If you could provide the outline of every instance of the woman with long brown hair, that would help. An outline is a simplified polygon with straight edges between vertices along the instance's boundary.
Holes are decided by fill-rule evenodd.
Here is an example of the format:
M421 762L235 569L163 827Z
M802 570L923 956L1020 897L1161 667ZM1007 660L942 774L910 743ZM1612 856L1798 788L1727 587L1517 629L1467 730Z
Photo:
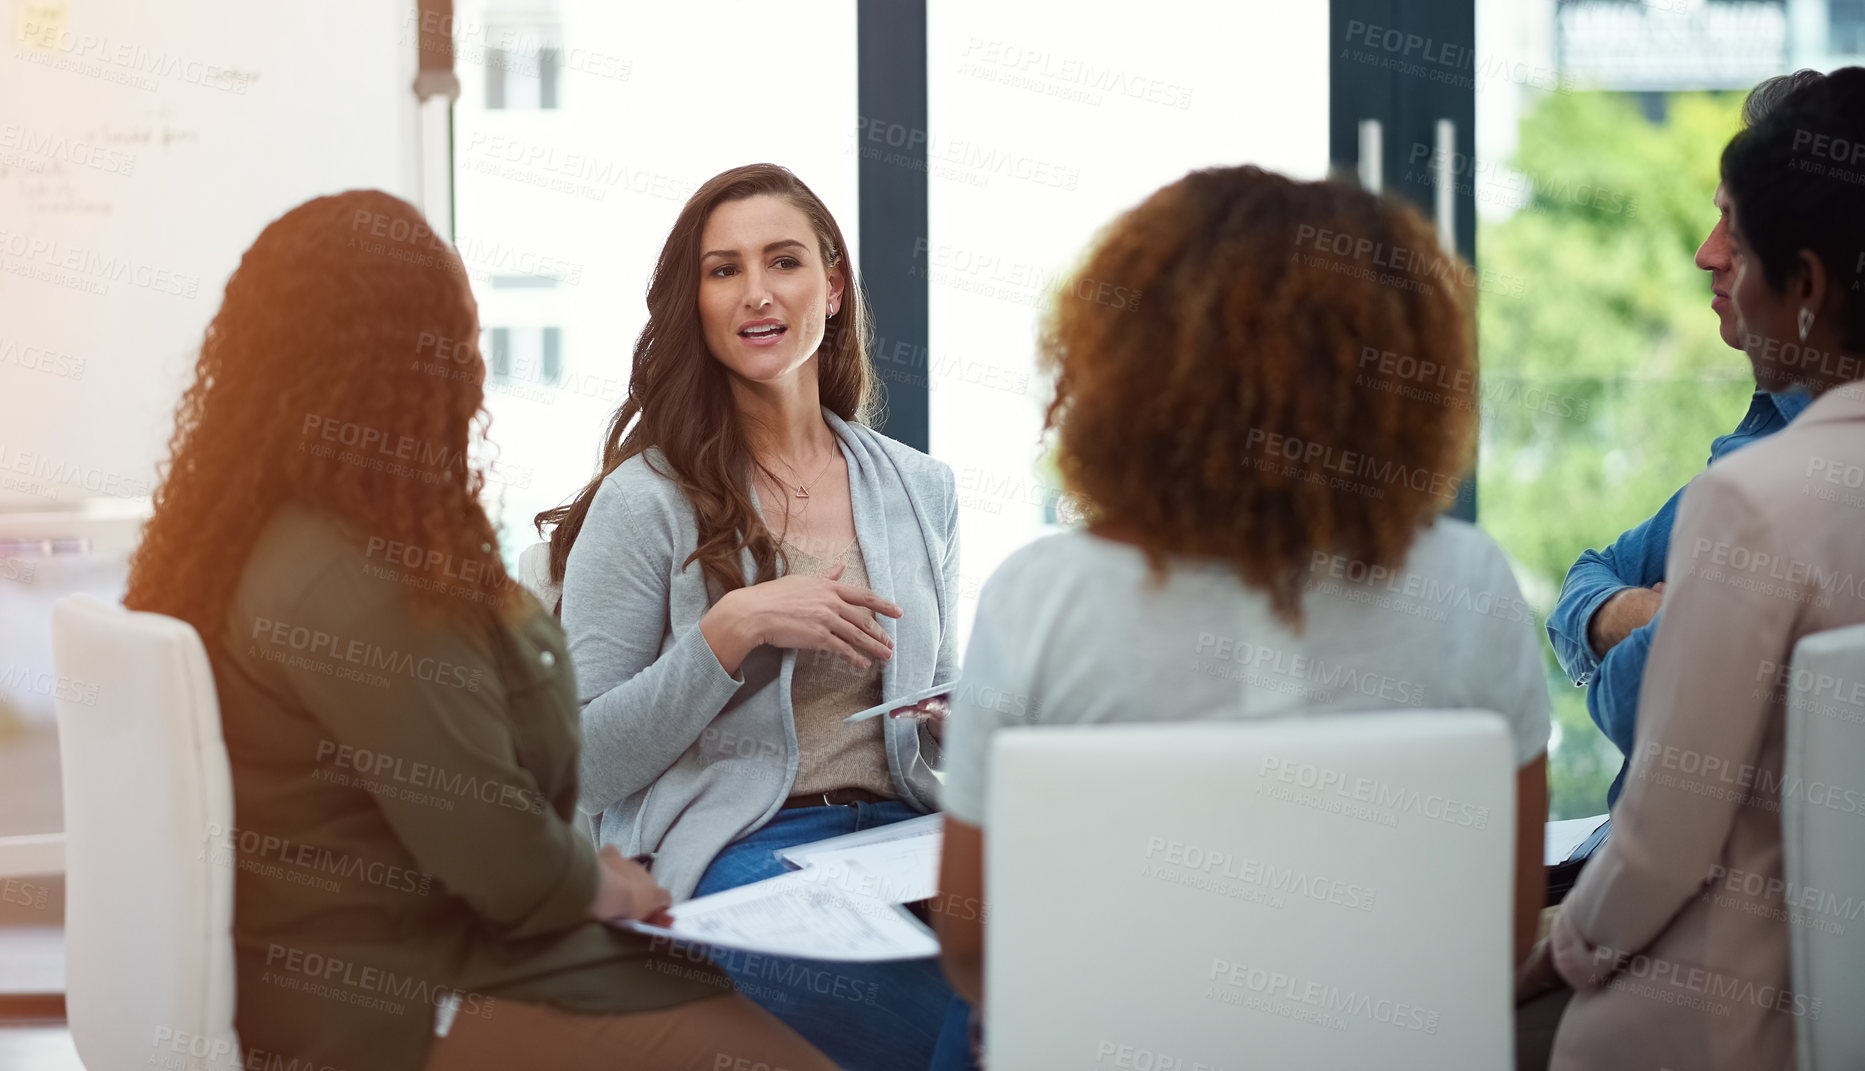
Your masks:
M506 576L478 496L487 476L471 456L482 437L483 363L436 358L478 338L476 307L458 259L407 202L370 190L308 201L267 226L232 274L179 410L167 470L132 564L126 606L184 619L203 637L214 670L235 795L235 830L202 830L204 849L235 868L236 1026L250 1063L362 1068L715 1068L722 1057L816 1069L831 1065L712 971L655 954L644 938L602 925L601 919L654 917L670 900L640 866L578 834L576 689L561 632L550 615Z
M901 709L914 715L844 724L845 715L955 677L956 497L950 468L867 427L875 405L868 316L841 230L822 201L788 170L763 163L732 169L704 183L679 213L652 276L627 399L610 422L598 473L569 505L538 517L552 525L551 574L562 583L562 615L583 693L582 808L596 817L597 842L653 857L653 873L678 901L783 873L776 850L934 811L941 705ZM866 965L716 956L749 994L846 1068L915 1068L943 1059L938 1035L955 999L932 960Z

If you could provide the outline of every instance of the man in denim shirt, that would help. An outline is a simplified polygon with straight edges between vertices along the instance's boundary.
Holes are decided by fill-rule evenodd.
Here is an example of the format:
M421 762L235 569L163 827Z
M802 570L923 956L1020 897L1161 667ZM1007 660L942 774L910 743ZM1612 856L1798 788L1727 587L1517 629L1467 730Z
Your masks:
M1678 490L1652 518L1627 531L1604 550L1584 552L1566 576L1559 600L1548 618L1547 631L1560 664L1578 686L1590 685L1587 701L1590 717L1625 756L1630 754L1635 740L1638 696L1647 657L1660 617L1665 562L1677 505L1684 491ZM1723 341L1740 353L1744 345L1729 294L1736 275L1728 234L1728 200L1720 185L1713 198L1721 218L1696 253L1695 265L1710 273L1713 299ZM1811 403L1806 393L1773 394L1757 390L1739 427L1712 442L1709 463L1782 429ZM1824 77L1808 69L1762 82L1748 96L1743 111L1745 125L1754 125L1793 90ZM1608 791L1608 806L1617 800L1628 768L1624 764Z

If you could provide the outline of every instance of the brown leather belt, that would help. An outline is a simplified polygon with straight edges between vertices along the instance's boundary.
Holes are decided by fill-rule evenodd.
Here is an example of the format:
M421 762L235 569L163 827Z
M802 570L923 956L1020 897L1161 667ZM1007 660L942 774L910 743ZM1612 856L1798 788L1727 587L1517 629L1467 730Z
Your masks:
M847 787L816 793L793 796L786 800L780 809L790 809L826 806L851 806L858 803L875 803L886 802L888 798L866 789L855 787Z

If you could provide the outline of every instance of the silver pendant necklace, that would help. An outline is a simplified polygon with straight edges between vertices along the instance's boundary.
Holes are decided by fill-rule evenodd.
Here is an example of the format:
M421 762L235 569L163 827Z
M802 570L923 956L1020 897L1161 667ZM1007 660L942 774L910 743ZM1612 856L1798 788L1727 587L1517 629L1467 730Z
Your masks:
M811 479L805 483L800 482L795 484L793 497L799 499L807 499L811 497L808 488L808 484L812 484L818 481L831 465L839 453L839 444L832 444L832 449L828 458L823 465Z

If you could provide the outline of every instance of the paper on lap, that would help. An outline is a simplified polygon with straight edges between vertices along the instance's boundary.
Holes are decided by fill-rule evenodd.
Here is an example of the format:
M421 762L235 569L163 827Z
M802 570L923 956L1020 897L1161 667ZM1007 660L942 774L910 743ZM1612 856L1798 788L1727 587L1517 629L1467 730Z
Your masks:
M807 868L813 859L834 856L892 841L931 837L931 851L936 859L942 841L943 815L935 813L819 841L797 845L780 851L780 857L797 868Z
M665 928L630 921L617 924L636 932L752 952L808 959L857 962L923 958L938 955L938 940L922 923L898 905L934 896L943 834L943 815L933 814L785 849L780 856L797 871L674 905L674 926Z
M924 958L938 955L938 939L905 909L880 899L841 891L814 869L787 874L675 905L671 910L674 925L665 928L632 921L616 923L623 928L651 935L770 955L831 961L868 962Z
M1553 866L1566 861L1569 855L1595 831L1610 816L1602 814L1581 819L1547 822L1544 843L1544 865Z

